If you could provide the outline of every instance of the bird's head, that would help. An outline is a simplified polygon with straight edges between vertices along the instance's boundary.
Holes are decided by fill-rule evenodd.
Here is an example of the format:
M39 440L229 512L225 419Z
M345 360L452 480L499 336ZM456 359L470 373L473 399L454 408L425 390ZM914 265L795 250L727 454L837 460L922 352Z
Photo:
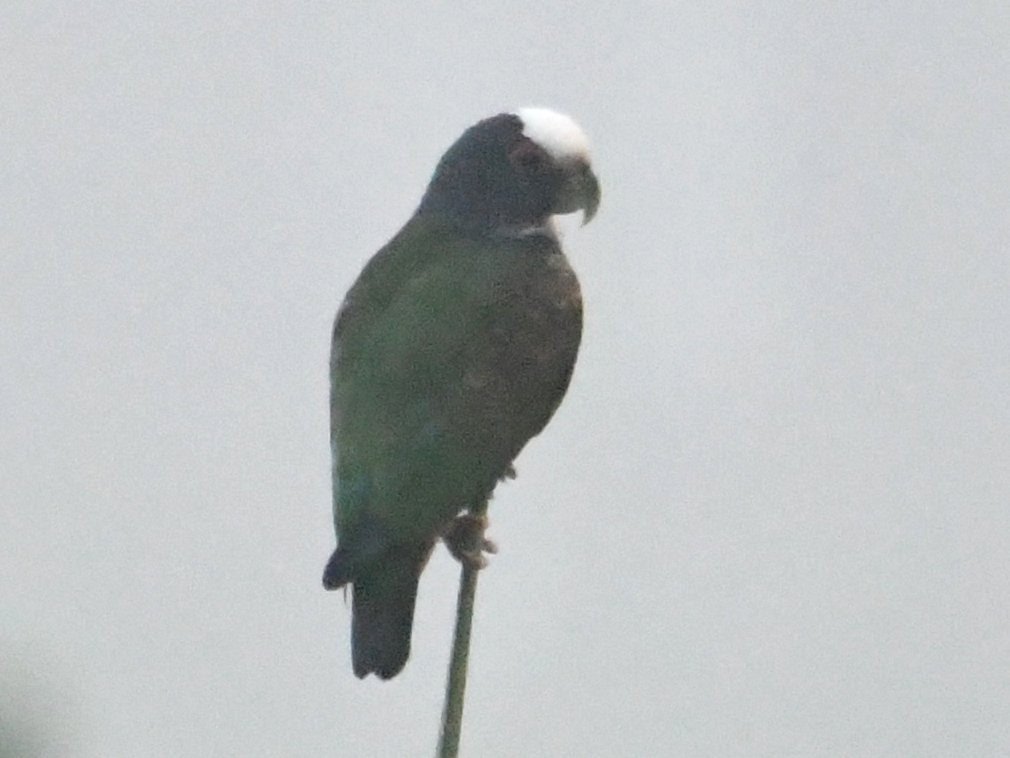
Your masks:
M550 216L583 210L583 223L588 223L596 213L600 199L600 186L590 164L588 139L578 125L567 116L545 108L522 108L513 113L500 114L486 119L467 129L442 157L419 208L419 213L439 216L465 227L487 231L505 230L515 232L544 227Z

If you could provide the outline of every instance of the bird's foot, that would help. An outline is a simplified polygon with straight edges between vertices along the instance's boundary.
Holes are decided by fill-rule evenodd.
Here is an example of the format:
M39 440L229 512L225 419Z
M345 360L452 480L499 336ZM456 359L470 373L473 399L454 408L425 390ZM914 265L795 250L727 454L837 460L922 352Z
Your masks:
M488 565L488 561L484 554L495 554L498 550L497 545L491 540L485 537L485 532L488 526L488 520L485 515L477 516L470 513L465 513L456 517L450 524L442 536L451 554L465 566L475 569L483 569Z

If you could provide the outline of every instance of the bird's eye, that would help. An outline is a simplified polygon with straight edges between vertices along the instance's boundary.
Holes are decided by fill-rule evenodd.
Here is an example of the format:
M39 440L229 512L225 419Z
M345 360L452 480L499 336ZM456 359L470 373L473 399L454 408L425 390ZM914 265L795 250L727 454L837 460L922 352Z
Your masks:
M515 167L525 173L537 173L541 171L546 162L546 157L542 150L531 142L524 141L510 153L510 160Z

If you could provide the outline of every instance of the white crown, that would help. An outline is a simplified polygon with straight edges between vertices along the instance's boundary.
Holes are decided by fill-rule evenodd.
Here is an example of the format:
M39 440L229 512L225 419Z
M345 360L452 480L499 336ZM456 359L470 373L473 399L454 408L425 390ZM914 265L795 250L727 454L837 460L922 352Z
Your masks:
M573 160L589 161L590 144L587 137L580 127L568 116L546 108L527 107L517 110L515 114L520 118L524 125L523 134L532 141L537 144L557 162L565 162Z

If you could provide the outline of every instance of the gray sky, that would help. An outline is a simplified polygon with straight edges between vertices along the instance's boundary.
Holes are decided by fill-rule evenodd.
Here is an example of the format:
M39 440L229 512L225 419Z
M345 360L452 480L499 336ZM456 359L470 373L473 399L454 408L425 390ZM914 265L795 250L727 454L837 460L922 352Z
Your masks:
M363 263L410 215L441 152L474 120L521 105L547 105L571 113L591 136L605 196L598 220L581 231L567 223L566 247L583 283L588 317L583 350L570 393L553 423L518 459L519 480L501 486L492 504L492 532L502 550L481 578L463 742L465 755L983 756L1010 750L1010 136L1010 12L1005 3L623 3L619 9L544 2L434 9L342 3L7 3L0 13L0 480L0 730L17 729L46 756L395 756L431 754L437 737L458 570L441 552L423 577L410 663L394 682L356 681L349 660L349 609L319 585L331 535L326 368L332 315Z

